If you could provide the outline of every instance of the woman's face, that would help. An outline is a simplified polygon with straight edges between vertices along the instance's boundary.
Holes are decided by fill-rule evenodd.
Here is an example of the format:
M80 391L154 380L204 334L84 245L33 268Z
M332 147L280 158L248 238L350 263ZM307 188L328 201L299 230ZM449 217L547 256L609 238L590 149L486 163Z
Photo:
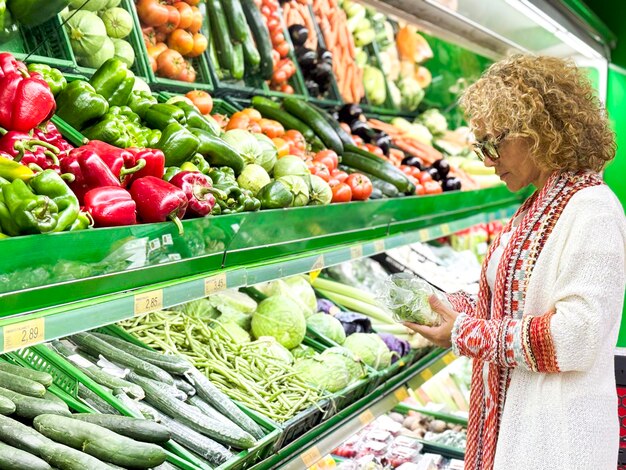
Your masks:
M494 160L487 156L484 161L485 166L495 168L496 173L505 184L510 191L516 192L532 184L538 189L542 188L550 175L551 171L539 168L533 160L531 156L531 144L527 138L516 136L504 136L496 146L496 148L499 158Z

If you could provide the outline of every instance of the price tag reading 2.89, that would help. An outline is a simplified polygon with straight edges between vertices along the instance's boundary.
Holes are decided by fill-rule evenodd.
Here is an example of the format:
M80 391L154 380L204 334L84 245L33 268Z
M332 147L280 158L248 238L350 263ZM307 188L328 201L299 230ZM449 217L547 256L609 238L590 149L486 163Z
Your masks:
M163 289L157 290L135 295L134 300L134 316L140 315L154 311L163 309Z
M4 344L4 352L7 352L34 344L42 342L45 340L45 322L44 318L37 319L23 322L12 325L5 326L3 330Z

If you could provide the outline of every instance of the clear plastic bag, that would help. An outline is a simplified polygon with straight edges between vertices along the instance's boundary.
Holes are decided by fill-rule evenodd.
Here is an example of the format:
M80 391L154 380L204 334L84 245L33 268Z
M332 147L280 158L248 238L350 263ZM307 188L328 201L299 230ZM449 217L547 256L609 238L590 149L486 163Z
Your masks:
M432 310L428 299L433 294L437 293L432 286L423 280L413 275L406 273L397 273L388 277L383 286L379 299L393 314L396 321L402 322L406 321L429 326L435 326L441 323L441 316ZM447 299L443 298L443 301L447 303Z

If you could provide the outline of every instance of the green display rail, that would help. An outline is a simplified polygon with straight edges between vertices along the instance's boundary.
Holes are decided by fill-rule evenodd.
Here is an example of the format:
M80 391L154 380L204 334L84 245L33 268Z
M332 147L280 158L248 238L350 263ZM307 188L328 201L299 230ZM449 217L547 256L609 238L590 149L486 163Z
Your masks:
M343 245L329 249L281 258L268 262L232 267L154 284L148 287L120 292L56 306L38 311L6 317L0 320L0 353L6 352L110 324L153 311L170 307L206 296L227 288L243 287L284 277L313 271L359 258L376 254L392 248L412 243L433 240L477 224L509 216L514 212L515 206L493 212L479 214L441 225L360 243Z
M416 376L427 375L433 376L447 365L453 361L455 357L450 350L437 349L406 369L403 373L391 378L372 393L363 398L281 450L272 457L254 466L252 470L268 470L274 468L280 468L284 470L299 470L310 467L327 455L331 453L335 448L383 414L392 410L401 402L410 395L405 385Z

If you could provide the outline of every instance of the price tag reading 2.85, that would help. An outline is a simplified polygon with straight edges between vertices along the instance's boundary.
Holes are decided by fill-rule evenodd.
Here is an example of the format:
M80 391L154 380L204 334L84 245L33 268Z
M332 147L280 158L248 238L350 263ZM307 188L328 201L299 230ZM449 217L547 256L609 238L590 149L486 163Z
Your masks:
M134 300L134 315L136 316L162 309L163 307L163 290L161 289L135 295Z
M45 322L44 318L40 318L11 325L5 326L3 330L4 344L4 352L6 352L25 347L30 345L39 343L45 341Z

